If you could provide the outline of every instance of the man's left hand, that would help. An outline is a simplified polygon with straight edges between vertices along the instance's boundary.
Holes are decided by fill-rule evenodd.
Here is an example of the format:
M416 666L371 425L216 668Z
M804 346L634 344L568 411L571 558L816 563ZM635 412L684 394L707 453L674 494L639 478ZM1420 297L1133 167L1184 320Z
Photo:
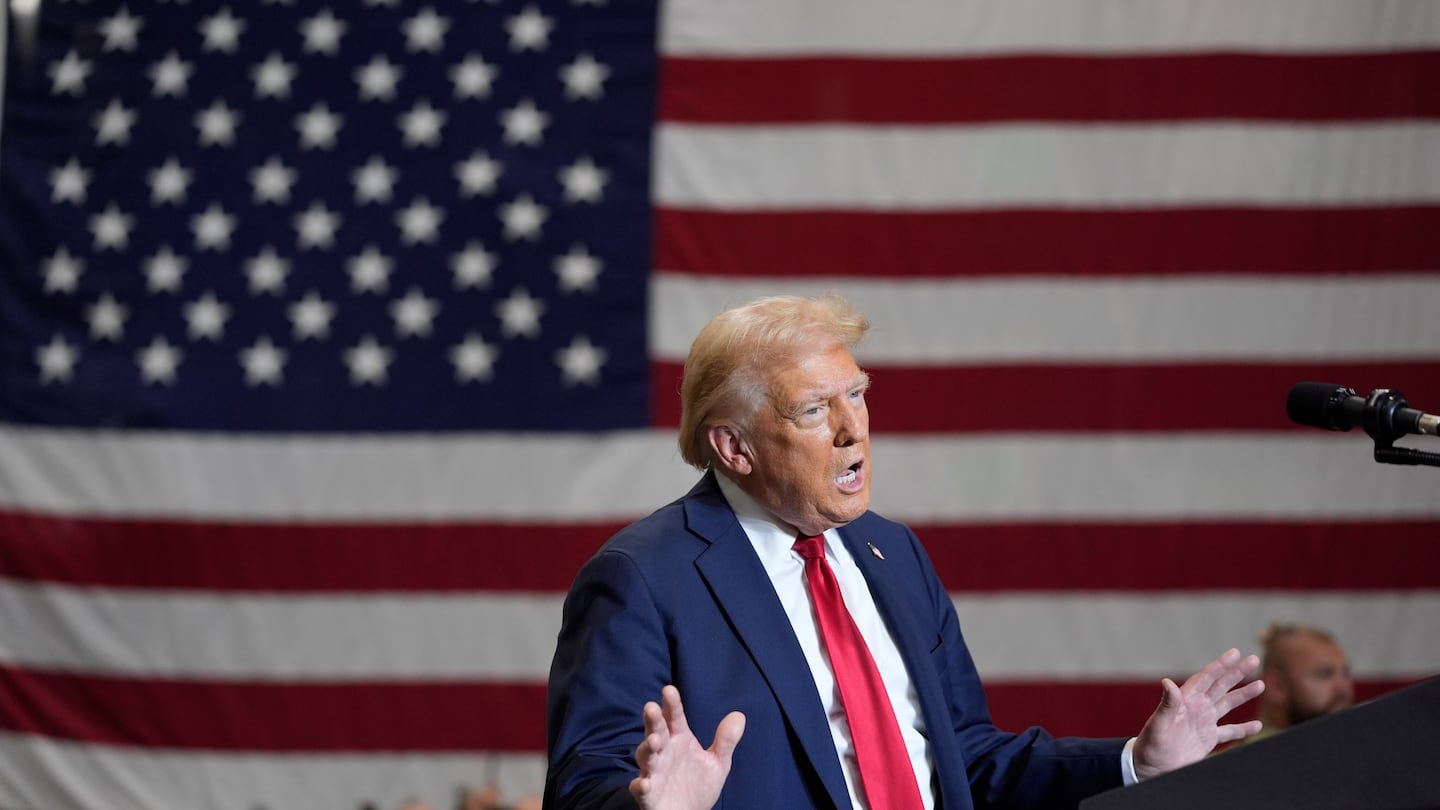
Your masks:
M1255 734L1262 728L1258 720L1220 726L1219 721L1232 710L1260 695L1264 689L1263 681L1255 680L1237 688L1242 681L1259 667L1259 659L1253 655L1242 658L1239 650L1231 648L1178 686L1168 677L1162 681L1163 692L1160 704L1148 720L1138 736L1132 752L1136 777L1143 780L1198 761L1210 753L1216 746Z

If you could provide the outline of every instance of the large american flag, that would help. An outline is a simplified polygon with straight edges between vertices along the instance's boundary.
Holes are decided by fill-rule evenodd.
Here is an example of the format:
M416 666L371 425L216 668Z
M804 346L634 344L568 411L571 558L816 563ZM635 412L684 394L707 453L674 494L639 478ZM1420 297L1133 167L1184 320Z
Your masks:
M697 328L719 309L764 294L842 291L875 321L859 357L871 372L877 510L916 526L952 592L1000 723L1088 735L1133 734L1155 704L1159 677L1184 674L1278 618L1329 626L1351 655L1364 697L1440 672L1440 471L1373 464L1368 437L1297 429L1284 419L1284 394L1300 379L1400 389L1416 408L1440 409L1440 5L1426 0L1090 0L723 0L257 1L46 0L8 20L0 152L0 805L4 810L350 808L417 797L444 807L458 785L495 781L512 797L542 785L544 684L564 591L581 562L616 528L685 492L695 477L674 451L679 366Z

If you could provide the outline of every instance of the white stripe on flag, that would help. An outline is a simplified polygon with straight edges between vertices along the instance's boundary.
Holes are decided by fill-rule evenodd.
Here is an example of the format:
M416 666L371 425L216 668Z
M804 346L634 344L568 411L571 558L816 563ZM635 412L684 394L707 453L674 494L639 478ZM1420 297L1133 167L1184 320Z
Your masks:
M237 594L216 595L191 591L140 591L26 585L0 579L0 659L41 669L124 675L273 680L442 681L446 680L545 681L559 628L563 595L487 592L446 595L422 594L311 595ZM223 644L201 643L206 638L225 639Z
M1281 519L1432 518L1440 514L1433 477L1415 474L1415 469L1374 464L1368 438L1315 433L1297 437L1184 434L1165 436L1004 435L958 438L909 434L876 438L873 454L876 478L872 506L878 511L918 523L1064 519L1068 520L1227 519L1266 518Z
M83 670L90 675L289 682L322 681L400 683L407 681L545 682L558 629L562 595L482 595L307 599L258 594L217 596L118 592L61 588L32 589L7 583L0 586L2 658L8 664L49 671ZM1440 592L1364 592L1360 593L1244 592L1169 594L954 594L962 626L981 672L990 679L1056 679L1158 676L1191 671L1230 645L1250 649L1258 630L1276 619L1318 623L1339 635L1357 670L1367 678L1414 677L1440 672ZM376 655L375 637L387 638L384 656ZM201 643L206 638L225 638L224 645ZM32 632L14 632L23 618Z
M981 675L987 680L1056 680L1186 676L1229 647L1259 654L1257 634L1272 621L1300 622L1328 628L1343 646L1358 678L1419 678L1440 672L1440 592L1366 593L1277 593L1020 595L954 596L962 628Z
M112 808L203 808L207 810L310 809L354 810L367 802L385 810L399 807L405 799L420 799L436 809L454 807L456 789L462 785L479 786L493 778L508 801L542 790L545 766L543 754L477 752L462 754L423 753L411 755L383 752L341 756L309 753L302 755L227 754L127 749L103 745L70 743L0 732L0 806L10 810L55 810L79 807Z
M861 363L913 365L1067 361L1303 360L1433 358L1440 336L1440 277L1386 276L1262 279L1229 277L1112 279L1028 278L1005 280L968 278L906 282L889 279L737 279L661 273L652 283L651 340L655 357L682 363L697 327L725 307L763 296L786 294L816 295L835 289L872 318L873 328L856 352Z
M655 139L655 197L660 206L713 209L839 208L877 210L946 210L995 207L1265 205L1315 206L1440 201L1440 160L1440 126L1430 122L1337 123L1322 127L1287 124L1225 123L1102 125L1011 125L914 127L661 125Z
M1353 51L1431 46L1440 43L1440 6L1429 0L1270 0L1227 7L1208 0L1094 0L1056 3L1051 0L898 0L878 4L872 0L816 0L778 3L771 0L672 0L662 13L661 50L669 54L700 55L837 54L875 55L972 54L1074 51L1133 53L1235 51Z
M679 460L673 433L653 431L555 435L529 434L271 436L169 433L134 434L4 427L0 427L0 455L6 458L0 505L91 516L194 517L256 521L296 519L519 520L542 523L616 519L643 515L683 493L685 464Z
M474 436L443 439L357 436L322 439L198 436L183 434L127 436L0 428L0 449L12 474L3 506L91 516L241 520L510 520L546 524L590 520L622 521L639 517L682 495L700 475L678 460L670 431L622 433L595 440L542 440ZM877 478L872 505L885 515L910 522L1072 519L1274 518L1285 519L1435 518L1440 512L1432 480L1413 469L1373 464L1367 436L1298 431L1288 434L1047 435L876 434L873 450ZM564 470L543 488L529 475L516 474L515 458L537 471ZM318 479L331 483L324 491L303 486Z

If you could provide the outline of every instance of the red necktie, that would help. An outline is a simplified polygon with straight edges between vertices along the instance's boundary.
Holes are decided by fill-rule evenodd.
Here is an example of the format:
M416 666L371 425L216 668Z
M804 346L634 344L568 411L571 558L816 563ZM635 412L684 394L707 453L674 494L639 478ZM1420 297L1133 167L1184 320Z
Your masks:
M807 583L816 612L823 641L829 656L850 730L863 788L871 810L918 810L924 807L909 756L889 697L875 663L861 634L845 604L836 579L825 558L823 536L801 537L793 548L804 558Z

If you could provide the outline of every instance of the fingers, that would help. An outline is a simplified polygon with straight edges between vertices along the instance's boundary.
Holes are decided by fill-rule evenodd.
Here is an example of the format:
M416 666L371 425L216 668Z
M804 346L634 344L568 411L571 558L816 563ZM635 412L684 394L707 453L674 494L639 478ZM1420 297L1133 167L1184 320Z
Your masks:
M629 787L629 791L636 800L640 807L644 808L648 806L646 800L650 791L651 783L648 777L642 775L637 777L630 782Z
M1234 709L1248 702L1263 693L1264 689L1263 681L1256 680L1225 694L1221 700L1217 702L1217 712L1222 717Z
M1206 692L1207 696L1213 701L1218 699L1230 690L1243 676L1238 670L1237 664L1241 661L1241 655L1238 649L1231 647L1214 661L1218 665L1214 674L1214 679Z
M652 701L645 704L642 711L645 729L645 736L637 747L635 753L635 758L643 776L648 773L651 758L657 755L663 750L668 739L668 732L660 705ZM632 792L637 788L632 781Z
M1243 723L1217 726L1217 745L1222 744L1254 735L1262 729L1262 723L1258 719Z
M1238 649L1232 648L1227 650L1185 681L1183 691L1187 694L1202 694L1213 704L1220 705L1235 686L1257 669L1260 663L1258 657L1253 655L1242 658Z
M1171 709L1179 707L1183 702L1183 694L1181 688L1171 679L1165 676L1161 683L1162 687L1161 706L1163 708Z
M1204 694L1222 715L1259 694L1263 689L1263 684L1256 688L1253 683L1237 689L1236 686L1254 671L1259 665L1259 658L1253 655L1241 659L1238 651L1232 648L1216 661L1223 664Z
M678 689L672 685L666 685L662 690L660 704L652 701L646 703L642 710L646 735L636 749L635 756L643 776L648 772L650 759L662 753L674 737L689 734L689 729Z
M688 722L685 716L683 705L678 689L672 685L666 685L662 690L662 705L665 724L671 734L680 734L688 732Z
M731 756L743 735L746 723L745 715L737 711L732 711L723 718L717 727L714 741L710 749L728 769L731 760Z
M665 728L665 722L662 710L659 704L651 700L645 704L642 711L647 735L661 730Z
M703 795L713 781L716 795L731 767L732 755L745 730L746 718L741 712L732 711L723 718L716 728L714 740L708 752L702 749L690 731L678 689L671 684L662 688L660 702L649 701L643 708L645 736L636 748L635 756L639 774L629 782L629 790L641 810L651 810L652 806L674 806L675 799L688 793ZM698 775L701 783L699 789L688 783ZM709 806L714 800L713 795L700 806ZM717 773L718 781L709 777Z
M1189 678L1186 682L1185 687L1187 692L1203 694L1213 700L1230 688L1224 684L1227 674L1240 658L1240 651L1235 648L1230 648Z

